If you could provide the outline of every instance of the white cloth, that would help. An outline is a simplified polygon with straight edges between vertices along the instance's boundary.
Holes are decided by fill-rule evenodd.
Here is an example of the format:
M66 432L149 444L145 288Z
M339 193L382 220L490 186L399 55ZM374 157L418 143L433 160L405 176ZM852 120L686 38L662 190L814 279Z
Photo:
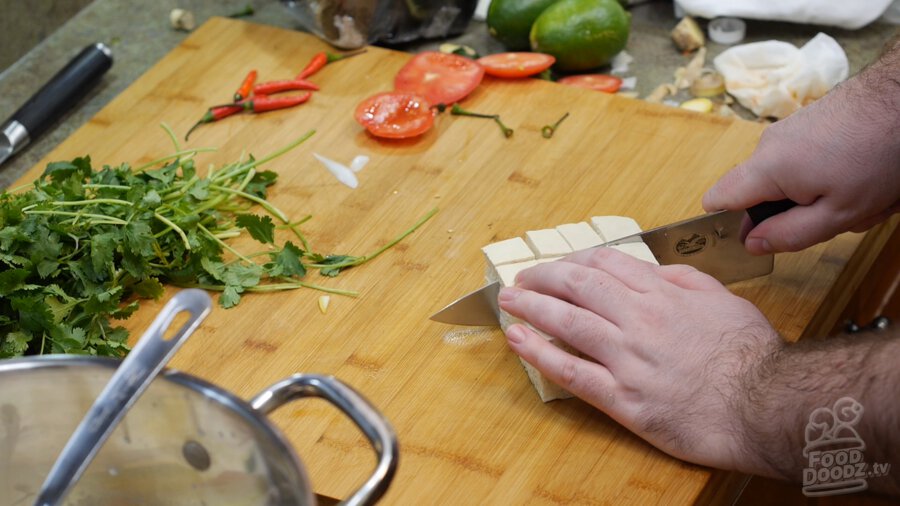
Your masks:
M846 54L834 39L820 32L800 49L791 44L779 41L766 41L735 46L721 53L713 62L716 70L724 76L727 91L745 107L762 117L784 118L799 108L819 98L840 82L848 78L849 66Z
M890 0L680 0L676 0L679 7L687 14L707 18L726 16L753 19L770 20L836 26L848 29L857 29L870 23L879 17L893 1Z

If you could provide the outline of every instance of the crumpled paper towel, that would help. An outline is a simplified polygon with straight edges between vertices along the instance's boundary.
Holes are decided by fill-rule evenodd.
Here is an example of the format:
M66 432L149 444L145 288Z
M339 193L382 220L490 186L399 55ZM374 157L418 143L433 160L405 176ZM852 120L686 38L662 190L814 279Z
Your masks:
M823 96L833 87L848 77L849 67L847 56L839 44L832 37L820 32L800 49L789 43L774 40L741 45L730 48L714 59L714 67L724 77L727 91L745 107L761 117L784 118L801 107Z
M687 14L711 19L720 16L727 16L751 19L771 20L834 26L850 29L857 29L870 23L883 14L893 0L708 0L676 0L679 7Z

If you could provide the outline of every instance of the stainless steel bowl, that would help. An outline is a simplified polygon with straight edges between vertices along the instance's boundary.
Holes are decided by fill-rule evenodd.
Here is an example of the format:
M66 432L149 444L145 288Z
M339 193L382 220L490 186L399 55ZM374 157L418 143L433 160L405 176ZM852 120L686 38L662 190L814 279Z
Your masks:
M279 431L264 416L285 403L298 398L317 397L326 399L348 415L372 443L379 461L371 477L347 500L345 504L373 504L385 493L396 469L398 454L395 434L387 421L355 391L331 376L297 374L270 387L247 402L201 379L168 369L160 374L122 420L66 499L65 505L258 505L289 505L314 504L313 492L301 462ZM70 356L48 356L0 361L0 505L30 505L63 447L120 362L112 359Z

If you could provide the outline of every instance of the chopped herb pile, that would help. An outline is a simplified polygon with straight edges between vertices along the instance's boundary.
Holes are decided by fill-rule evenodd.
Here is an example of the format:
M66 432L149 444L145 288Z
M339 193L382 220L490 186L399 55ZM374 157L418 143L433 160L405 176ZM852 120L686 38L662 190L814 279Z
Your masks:
M298 227L301 222L294 222L266 200L267 188L277 181L275 172L257 170L258 166L298 145L315 133L311 131L289 146L261 160L251 158L210 171L204 178L197 173L192 157L200 150L185 150L134 170L126 164L94 170L89 157L49 164L42 176L24 191L0 192L0 358L47 353L66 353L119 356L126 354L128 332L111 321L125 319L138 310L138 298L160 298L166 284L220 291L219 305L228 308L237 305L243 293L284 290L306 287L352 296L354 292L326 288L301 281L310 269L332 278L345 269L368 261L404 238L434 214L434 210L388 245L367 256L314 254ZM245 231L263 246L259 252L244 255L226 242ZM276 244L276 224L294 234L292 240Z

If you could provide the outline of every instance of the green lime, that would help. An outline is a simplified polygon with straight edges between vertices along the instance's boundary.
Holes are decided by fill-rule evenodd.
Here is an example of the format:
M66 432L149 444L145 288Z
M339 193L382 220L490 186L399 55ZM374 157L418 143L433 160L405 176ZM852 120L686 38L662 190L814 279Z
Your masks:
M555 69L562 71L582 71L595 68L607 63L626 46L629 33L631 17L616 0L560 0L544 10L535 21L530 32L531 48L535 51L552 55L557 59Z
M529 34L535 19L549 6L559 0L491 0L486 20L490 35L500 42L509 50L525 50L529 48Z

